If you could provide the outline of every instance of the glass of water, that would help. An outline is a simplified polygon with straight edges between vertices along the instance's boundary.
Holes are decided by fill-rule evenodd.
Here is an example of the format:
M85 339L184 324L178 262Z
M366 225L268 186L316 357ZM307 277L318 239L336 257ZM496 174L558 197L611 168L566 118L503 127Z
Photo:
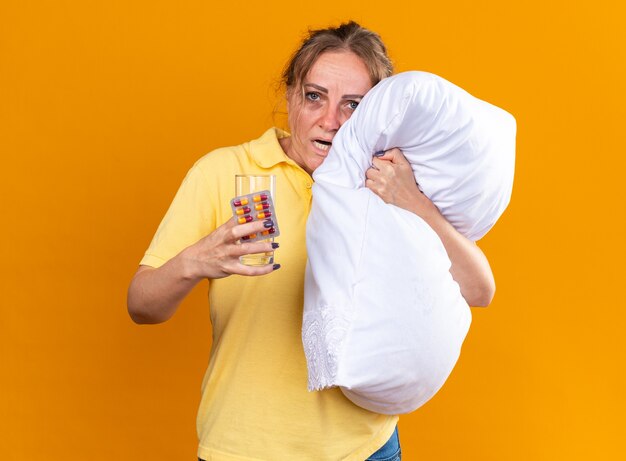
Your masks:
M237 197L265 190L269 190L275 207L276 207L276 196L275 189L276 175L250 174L237 174L235 177L235 194ZM239 258L242 264L254 266L264 265L273 263L273 251L254 254L244 255ZM269 238L263 242L273 242L273 238Z

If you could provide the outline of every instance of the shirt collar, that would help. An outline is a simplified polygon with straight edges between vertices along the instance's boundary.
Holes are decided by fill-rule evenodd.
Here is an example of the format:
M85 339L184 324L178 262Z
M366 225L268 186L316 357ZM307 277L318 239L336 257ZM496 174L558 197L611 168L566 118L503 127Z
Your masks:
M273 127L268 130L259 138L251 142L249 146L251 156L256 164L263 168L270 168L282 162L294 163L284 152L279 142L280 139L290 136L286 131Z

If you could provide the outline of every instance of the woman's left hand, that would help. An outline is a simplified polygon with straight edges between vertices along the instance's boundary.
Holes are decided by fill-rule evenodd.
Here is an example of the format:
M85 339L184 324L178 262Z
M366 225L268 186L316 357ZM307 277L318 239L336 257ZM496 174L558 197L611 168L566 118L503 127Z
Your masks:
M420 191L415 179L411 166L399 148L395 148L384 152L383 156L375 156L372 163L372 167L366 171L366 178L365 185L385 201L385 202L413 212L424 218L437 212L435 205Z

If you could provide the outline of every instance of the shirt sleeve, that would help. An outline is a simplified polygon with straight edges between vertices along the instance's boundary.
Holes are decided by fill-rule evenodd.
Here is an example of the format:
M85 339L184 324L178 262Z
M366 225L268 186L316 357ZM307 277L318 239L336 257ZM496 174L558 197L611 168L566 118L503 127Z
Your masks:
M155 267L159 267L186 248L212 232L216 227L215 186L196 163L188 172L166 214L160 224L153 239L140 264Z

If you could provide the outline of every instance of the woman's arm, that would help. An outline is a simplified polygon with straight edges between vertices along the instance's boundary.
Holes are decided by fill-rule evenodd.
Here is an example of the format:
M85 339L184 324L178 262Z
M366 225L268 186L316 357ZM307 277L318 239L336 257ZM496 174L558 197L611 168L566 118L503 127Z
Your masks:
M222 278L232 274L255 276L267 274L280 267L279 265L247 266L239 263L239 256L252 253L271 252L278 245L267 242L258 242L238 244L237 240L244 236L264 230L263 220L240 225L231 219L210 234L182 251L159 268L141 265L133 277L128 290L127 303L129 315L137 323L160 323L169 319L175 312L180 303L200 280Z
M366 172L366 186L382 198L386 203L390 203L414 213L421 217L438 235L444 246L451 262L451 275L459 285L463 296L470 306L488 306L495 294L495 281L490 267L486 257L477 245L460 234L441 214L436 206L419 190L410 165L399 149L391 149L380 156L376 156L373 161L373 167Z

